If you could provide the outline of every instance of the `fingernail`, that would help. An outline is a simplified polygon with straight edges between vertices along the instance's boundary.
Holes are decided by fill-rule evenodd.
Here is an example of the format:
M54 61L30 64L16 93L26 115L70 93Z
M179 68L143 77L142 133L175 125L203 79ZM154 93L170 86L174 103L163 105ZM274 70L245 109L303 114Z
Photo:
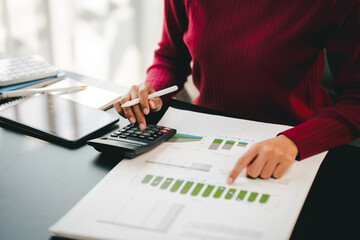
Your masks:
M135 123L135 119L132 117L131 116L129 120L131 123Z
M150 104L151 108L155 108L155 103L152 101L150 101Z
M139 125L141 130L144 130L145 129L145 125L142 123Z
M227 182L230 186L233 182L233 178L229 177L228 176Z
M149 109L148 108L144 108L143 111L145 115L149 114Z

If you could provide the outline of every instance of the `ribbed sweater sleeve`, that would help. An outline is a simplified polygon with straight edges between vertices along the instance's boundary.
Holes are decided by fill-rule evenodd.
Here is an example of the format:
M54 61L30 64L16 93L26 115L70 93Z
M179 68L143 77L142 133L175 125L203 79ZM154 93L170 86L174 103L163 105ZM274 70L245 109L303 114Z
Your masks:
M326 46L330 68L336 80L335 86L338 93L338 96L331 107L320 109L315 117L297 126L282 133L294 141L299 148L300 160L318 153L350 142L360 135L360 6L359 1L354 1L354 5L343 17L339 22L343 25L338 26L337 32L327 42Z
M191 58L189 51L183 41L183 35L187 28L188 22L184 5L179 1L172 1L164 0L164 19L162 37L159 45L159 49L156 50L154 60L152 66L148 69L146 81L148 83L156 90L160 90L173 85L177 85L181 89L182 89L187 77L191 72L190 64ZM170 97L168 94L166 98Z

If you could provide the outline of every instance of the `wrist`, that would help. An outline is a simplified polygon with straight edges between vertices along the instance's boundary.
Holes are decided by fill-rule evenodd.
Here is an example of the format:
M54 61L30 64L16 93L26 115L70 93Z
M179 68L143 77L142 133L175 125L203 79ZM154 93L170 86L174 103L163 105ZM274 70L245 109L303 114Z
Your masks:
M281 134L277 136L278 139L286 145L288 150L293 154L295 159L299 159L300 155L299 157L299 151L297 146L296 143L286 136L286 135Z

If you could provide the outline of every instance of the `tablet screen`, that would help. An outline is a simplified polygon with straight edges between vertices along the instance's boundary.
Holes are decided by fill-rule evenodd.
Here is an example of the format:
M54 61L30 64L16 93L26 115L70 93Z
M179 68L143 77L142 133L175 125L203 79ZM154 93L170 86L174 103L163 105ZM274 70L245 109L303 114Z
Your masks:
M32 131L39 135L45 135L70 144L76 144L80 141L84 140L88 137L106 127L118 121L118 117L116 115L86 106L61 97L56 95L42 95L32 97L6 108L0 112L0 120L14 127Z

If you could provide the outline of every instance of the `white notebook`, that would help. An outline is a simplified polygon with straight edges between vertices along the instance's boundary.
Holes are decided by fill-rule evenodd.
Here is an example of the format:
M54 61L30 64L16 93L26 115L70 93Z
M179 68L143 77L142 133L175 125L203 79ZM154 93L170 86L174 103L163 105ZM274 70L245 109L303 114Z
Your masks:
M121 93L111 91L103 89L98 87L92 86L86 86L88 87L84 90L70 93L62 94L60 95L65 98L87 106L103 110L105 110L111 107L115 101L121 97ZM51 85L53 87L79 86L85 84L70 78L65 79Z

